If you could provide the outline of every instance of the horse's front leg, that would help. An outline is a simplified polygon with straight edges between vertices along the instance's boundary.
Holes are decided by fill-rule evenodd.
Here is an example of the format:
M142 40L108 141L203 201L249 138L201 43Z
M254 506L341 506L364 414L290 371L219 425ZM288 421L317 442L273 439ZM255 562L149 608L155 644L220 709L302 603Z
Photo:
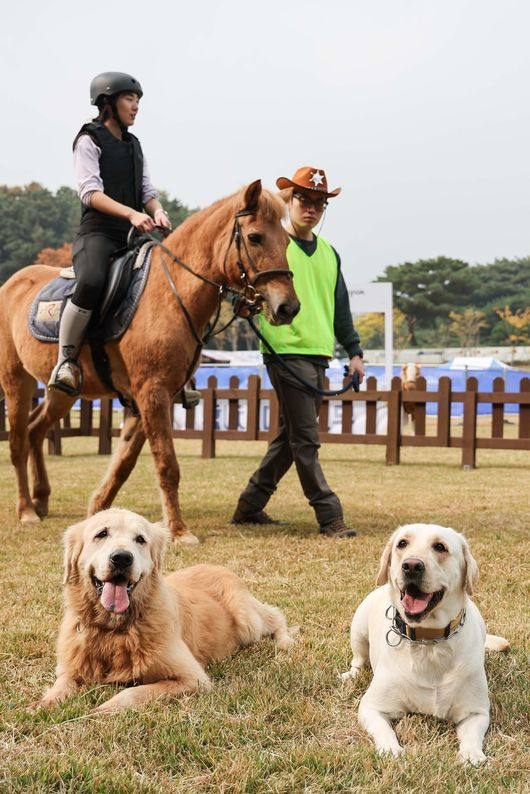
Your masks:
M29 448L29 459L32 478L32 501L38 515L42 518L48 515L48 506L51 489L47 472L43 450L43 446L46 434L53 424L58 421L66 415L74 403L76 398L70 397L61 392L49 392L44 400L30 412L28 426Z
M178 488L180 476L179 467L174 449L172 427L172 401L167 390L155 382L147 382L142 385L139 390L134 392L136 401L141 413L144 430L149 442L154 461L162 496L164 515L175 542L191 545L195 545L199 543L198 539L188 530L181 516L178 497Z
M145 434L140 417L128 416L125 420L117 446L105 475L97 490L91 496L88 509L88 516L102 510L109 508L112 504L116 495L133 470L145 442Z

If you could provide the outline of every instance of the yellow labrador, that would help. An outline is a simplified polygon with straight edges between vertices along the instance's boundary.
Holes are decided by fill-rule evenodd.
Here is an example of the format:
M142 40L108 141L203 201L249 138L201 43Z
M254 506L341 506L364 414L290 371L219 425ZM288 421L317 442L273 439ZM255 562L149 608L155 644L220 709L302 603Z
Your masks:
M35 706L49 707L63 700L85 684L121 683L130 685L97 708L95 712L111 712L126 707L133 707L165 694L176 694L210 686L210 679L202 666L209 661L221 659L267 635L272 635L282 649L292 642L284 615L276 608L258 601L235 574L222 566L198 565L183 569L164 577L160 573L162 557L170 532L127 510L111 509L99 513L69 528L65 534L65 611L58 638L56 681Z
M453 721L456 725L461 759L477 765L486 759L481 747L489 724L489 699L484 664L484 647L506 651L509 646L505 639L486 634L484 622L477 608L469 597L478 574L478 568L464 537L452 529L430 524L413 524L398 528L391 537L382 555L376 583L380 585L358 607L351 624L351 644L353 655L350 671L342 675L343 679L354 678L362 667L370 663L373 671L373 680L359 703L359 722L372 736L379 752L397 755L403 751L394 732L391 722L413 711Z

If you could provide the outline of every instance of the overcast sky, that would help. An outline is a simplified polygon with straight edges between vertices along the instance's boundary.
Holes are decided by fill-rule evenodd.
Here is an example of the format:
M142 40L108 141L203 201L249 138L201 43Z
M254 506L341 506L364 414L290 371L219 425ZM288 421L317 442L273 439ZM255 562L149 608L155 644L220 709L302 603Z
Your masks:
M331 201L322 231L340 252L348 282L371 281L390 264L445 255L476 263L530 255L529 227L530 183L530 69L530 3L525 0L281 0L171 1L95 0L82 4L68 0L20 0L3 4L0 34L0 96L3 113L0 158L0 183L13 186L37 181L54 191L61 185L75 186L70 144L80 125L94 114L88 100L92 76L106 70L128 71L140 80L145 93L134 129L142 144L155 184L190 206L204 206L259 177L272 190L277 176L291 176L300 164L326 170L330 189L341 185L343 193Z

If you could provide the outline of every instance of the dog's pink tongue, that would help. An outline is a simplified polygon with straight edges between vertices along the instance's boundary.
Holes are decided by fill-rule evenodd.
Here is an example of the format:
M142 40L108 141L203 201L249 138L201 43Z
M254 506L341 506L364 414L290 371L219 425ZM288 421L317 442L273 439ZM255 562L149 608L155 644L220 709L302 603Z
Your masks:
M129 599L126 585L122 584L116 584L110 580L104 583L100 601L103 607L108 611L120 614L124 612L129 607Z
M431 594L421 594L421 596L413 596L406 593L402 600L403 607L407 613L412 615L419 614L425 610L430 602Z

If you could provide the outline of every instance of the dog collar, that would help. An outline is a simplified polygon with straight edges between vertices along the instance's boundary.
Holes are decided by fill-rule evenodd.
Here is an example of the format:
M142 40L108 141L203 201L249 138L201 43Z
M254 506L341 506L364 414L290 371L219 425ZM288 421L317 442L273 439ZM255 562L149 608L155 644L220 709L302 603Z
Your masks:
M434 628L413 627L405 622L395 607L391 604L386 611L386 616L389 620L389 612L392 612L392 624L386 636L386 643L392 647L399 645L402 639L423 644L435 644L441 640L445 640L458 633L464 624L466 615L465 608L444 628L440 629ZM396 642L390 642L389 638L391 634L396 634L400 639Z

